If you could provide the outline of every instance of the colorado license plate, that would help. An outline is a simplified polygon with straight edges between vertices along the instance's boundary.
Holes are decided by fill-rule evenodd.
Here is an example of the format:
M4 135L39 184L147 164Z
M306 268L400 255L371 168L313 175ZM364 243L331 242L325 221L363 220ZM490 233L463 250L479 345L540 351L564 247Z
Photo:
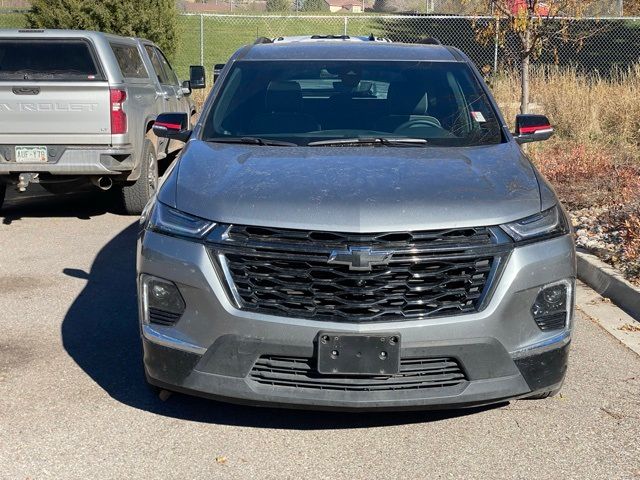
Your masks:
M47 146L15 146L15 158L17 163L46 163L48 158Z

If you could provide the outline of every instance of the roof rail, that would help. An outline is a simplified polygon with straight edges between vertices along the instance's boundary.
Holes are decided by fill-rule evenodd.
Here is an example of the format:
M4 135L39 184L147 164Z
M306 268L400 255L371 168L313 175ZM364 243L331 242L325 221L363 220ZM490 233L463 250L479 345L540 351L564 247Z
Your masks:
M388 38L384 37L379 37L381 36L376 37L373 33L370 33L370 34L367 38L368 41L391 43L393 43Z
M438 39L434 37L429 37L422 39L416 43L422 44L431 45L442 45L442 42Z
M265 37L259 37L255 40L254 45L261 44L268 44L273 43L273 40L269 38Z
M313 35L309 38L316 40L314 39L331 39L346 40L350 39L350 36L346 35L335 35L329 34L327 35Z
M389 39L382 37L377 37L372 34L367 36L354 36L346 35L324 34L315 34L313 35L281 36L273 39L273 43L281 43L304 42L311 41L320 42L333 40L333 41L356 42L375 42L392 43Z

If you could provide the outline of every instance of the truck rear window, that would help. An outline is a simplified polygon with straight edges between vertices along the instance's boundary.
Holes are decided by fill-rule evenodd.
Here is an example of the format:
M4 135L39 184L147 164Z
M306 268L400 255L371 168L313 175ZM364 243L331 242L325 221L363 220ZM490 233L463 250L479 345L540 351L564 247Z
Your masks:
M82 40L24 40L0 40L0 80L42 80L65 81L83 81L104 80L103 76L97 64L89 44Z

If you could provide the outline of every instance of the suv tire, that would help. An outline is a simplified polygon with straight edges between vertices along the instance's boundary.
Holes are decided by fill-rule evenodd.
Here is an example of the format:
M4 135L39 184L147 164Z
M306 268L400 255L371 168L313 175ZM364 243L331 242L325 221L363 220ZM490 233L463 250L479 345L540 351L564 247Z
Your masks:
M139 179L134 183L120 187L120 191L122 204L126 213L130 215L137 215L141 214L145 206L157 189L159 180L157 155L153 144L147 137L144 142Z
M541 400L556 396L560 391L560 389L556 389L556 390L547 391L536 394L533 395L525 398L527 400Z

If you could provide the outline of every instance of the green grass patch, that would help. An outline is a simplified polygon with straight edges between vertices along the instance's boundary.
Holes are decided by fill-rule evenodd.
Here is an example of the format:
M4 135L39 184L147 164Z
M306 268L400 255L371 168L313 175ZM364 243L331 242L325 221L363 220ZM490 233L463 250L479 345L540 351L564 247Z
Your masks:
M241 46L253 43L257 37L274 38L280 36L321 34L331 34L340 35L345 33L345 17L340 15L328 15L317 18L302 15L278 18L257 15L249 17L234 16L220 17L203 17L204 45L204 64L210 76L215 63L224 63ZM178 25L178 47L173 58L173 65L181 78L187 78L189 65L201 64L200 54L201 30L199 16L181 16ZM348 18L347 33L351 35L384 35L384 27L375 19L368 18L358 19Z
M24 28L26 23L24 14L15 12L8 12L10 13L0 11L0 29L7 29Z

